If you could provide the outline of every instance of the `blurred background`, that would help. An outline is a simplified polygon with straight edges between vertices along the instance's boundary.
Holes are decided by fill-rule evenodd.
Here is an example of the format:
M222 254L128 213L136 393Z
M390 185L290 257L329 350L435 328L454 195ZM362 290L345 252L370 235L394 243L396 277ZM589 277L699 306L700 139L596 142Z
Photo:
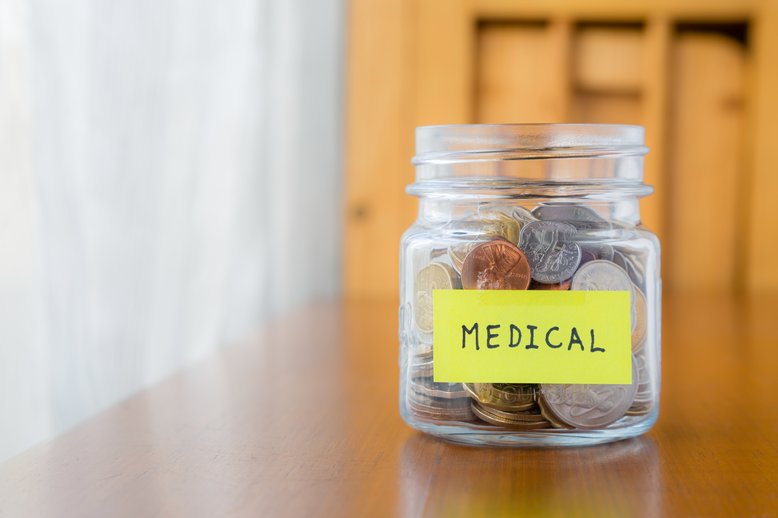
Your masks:
M336 297L341 286L343 88L345 9L342 0L225 0L221 1L133 0L0 0L0 416L0 460L58 433L221 346L242 339L272 315L314 299Z
M188 1L0 0L0 414L0 461L54 435L220 347L241 340L274 315L319 299L397 297L398 238L415 216L416 201L403 191L412 180L413 130L416 125L483 122L603 122L644 124L651 151L646 160L646 180L657 192L642 203L643 219L664 241L664 289L738 294L778 291L778 208L773 201L778 191L778 9L773 1L703 0L566 1L560 0L260 0Z

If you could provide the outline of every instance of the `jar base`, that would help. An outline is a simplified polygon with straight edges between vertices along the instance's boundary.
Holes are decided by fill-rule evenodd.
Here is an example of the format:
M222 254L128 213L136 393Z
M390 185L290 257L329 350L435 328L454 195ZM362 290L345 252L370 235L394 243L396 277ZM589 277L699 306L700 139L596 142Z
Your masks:
M656 406L650 413L633 423L623 422L611 428L599 430L549 430L521 431L501 429L489 429L477 425L457 424L436 424L415 419L405 415L402 416L406 423L415 429L449 442L461 445L524 448L571 447L591 446L619 441L640 436L652 428L658 417L658 410Z

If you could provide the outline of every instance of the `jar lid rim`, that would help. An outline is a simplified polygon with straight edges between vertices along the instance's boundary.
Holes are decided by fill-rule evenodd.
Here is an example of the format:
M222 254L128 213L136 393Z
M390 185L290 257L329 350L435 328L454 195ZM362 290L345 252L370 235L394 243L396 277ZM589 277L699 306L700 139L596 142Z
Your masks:
M532 123L513 124L462 124L421 126L416 128L416 155L413 160L415 165L495 160L523 160L557 158L590 158L611 156L643 156L648 150L644 144L644 127L636 125L607 124Z

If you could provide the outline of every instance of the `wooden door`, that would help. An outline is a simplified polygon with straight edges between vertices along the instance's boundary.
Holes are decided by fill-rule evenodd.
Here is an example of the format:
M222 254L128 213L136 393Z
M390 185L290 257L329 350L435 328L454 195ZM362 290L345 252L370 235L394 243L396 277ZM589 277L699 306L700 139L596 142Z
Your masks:
M347 295L396 295L399 236L415 217L415 200L404 194L404 186L412 182L413 129L416 125L485 122L601 122L642 124L647 132L646 182L654 185L657 193L641 202L642 221L662 238L665 288L717 291L751 291L778 290L778 269L773 264L778 247L778 179L778 68L778 10L772 3L731 1L621 2L613 0L599 2L478 0L351 0L350 15L346 188L345 289Z

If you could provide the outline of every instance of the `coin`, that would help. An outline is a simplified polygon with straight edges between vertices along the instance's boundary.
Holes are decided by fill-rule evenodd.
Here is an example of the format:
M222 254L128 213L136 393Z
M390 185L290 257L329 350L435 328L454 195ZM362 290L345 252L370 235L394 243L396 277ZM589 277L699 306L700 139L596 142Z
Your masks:
M452 289L458 285L457 275L450 266L439 262L433 262L423 268L417 273L415 281L414 315L416 324L419 329L424 332L431 332L433 329L433 307L432 294L434 289Z
M539 221L526 224L521 230L519 246L524 251L531 266L531 275L533 279L541 283L552 284L558 283L572 277L579 265L581 258L581 251L579 245L571 240L576 232L575 227L566 223L551 221Z
M432 360L433 356L433 347L431 343L420 343L412 348L414 363L417 364L428 362Z
M632 367L632 383L628 385L595 385L573 384L543 384L540 389L541 397L548 409L564 423L575 428L584 429L594 429L603 428L615 422L625 415L632 404L636 394L638 385L638 376L635 362L633 358Z
M532 409L535 405L535 386L522 384L501 384L479 383L466 383L462 386L470 395L483 406L489 407L505 411L522 411Z
M512 217L520 223L522 227L528 223L535 221L537 221L537 219L530 211L525 208L521 206L517 206L513 208L511 213Z
M451 399L432 397L412 391L408 391L406 398L409 410L417 417L434 421L446 420L461 421L471 421L474 417L470 405L470 398L463 398Z
M632 406L646 406L651 407L654 400L654 395L652 389L650 377L650 371L647 365L642 352L634 355L634 359L636 364L638 380L638 386L636 395Z
M575 274L572 279L571 289L576 290L599 291L631 291L633 284L624 270L612 262L603 260L597 260L589 262L582 266Z
M630 291L631 330L634 330L637 324L635 297L632 293L633 284L629 277L624 270L613 262L602 260L595 260L587 263L580 267L572 279L571 290L600 291Z
M457 272L461 274L462 263L463 263L466 256L472 249L480 243L476 242L471 242L466 244L451 246L448 250L448 254L454 268Z
M450 399L469 398L469 393L463 387L462 383L436 383L429 377L412 378L410 386L413 391L418 394L429 397L437 398Z
M465 258L462 269L462 284L465 289L504 289L523 290L528 288L530 280L530 265L524 253L515 245L504 240L495 240L476 246Z
M571 429L572 427L563 422L563 421L550 410L542 397L539 397L537 403L540 411L544 418L549 421L554 428Z
M581 259L579 265L579 267L588 262L599 259L596 253L590 249L582 246L581 251Z
M610 245L606 243L579 242L582 249L582 255L586 255L586 259L582 258L581 264L594 260L600 259L605 260L612 261L614 257L614 248Z
M434 365L432 361L426 361L426 362L415 364L410 365L410 374L411 378L422 378L433 377L434 373Z
M578 205L564 204L566 205L542 205L535 208L531 213L538 219L544 221L556 221L568 223L572 225L578 230L607 230L612 228L612 225L606 220L601 217L591 208Z
M479 209L478 216L479 219L498 223L499 227L498 235L505 238L513 244L517 244L520 229L522 225L517 220L505 213L495 208L491 208L484 210Z
M633 326L632 339L632 351L637 352L642 348L646 337L647 329L647 304L645 295L638 287L633 284L632 288L632 292L635 310L633 315L635 319Z
M612 260L624 270L636 285L640 287L645 287L645 274L643 264L644 262L637 258L631 253L621 250L614 250L614 252Z
M473 401L471 407L474 414L480 419L486 422L499 427L527 430L532 430L552 427L551 423L542 416L539 412L525 413L517 413L505 412L480 405L477 401Z

